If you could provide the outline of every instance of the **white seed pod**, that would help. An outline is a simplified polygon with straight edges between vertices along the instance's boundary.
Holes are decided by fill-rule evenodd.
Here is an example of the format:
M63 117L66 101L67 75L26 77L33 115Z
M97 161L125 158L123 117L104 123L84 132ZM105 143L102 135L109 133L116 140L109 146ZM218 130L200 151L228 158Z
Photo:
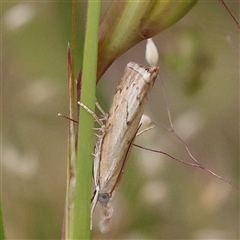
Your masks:
M152 67L157 65L158 59L159 57L157 48L152 39L153 38L148 38L150 39L147 39L146 49L145 56L146 60L151 67L152 65Z

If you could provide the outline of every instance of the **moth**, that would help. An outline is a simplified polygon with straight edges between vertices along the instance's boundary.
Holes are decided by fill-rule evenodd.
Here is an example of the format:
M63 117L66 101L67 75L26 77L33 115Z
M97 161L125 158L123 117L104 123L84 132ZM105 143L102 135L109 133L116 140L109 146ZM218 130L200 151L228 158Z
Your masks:
M91 215L98 201L100 203L102 210L102 219L99 224L100 231L104 232L108 231L113 211L110 201L112 199L114 191L122 176L127 159L136 136L141 124L140 123L144 108L145 103L159 73L159 67L144 67L134 62L130 62L125 69L124 74L118 86L108 115L106 119L106 124L101 124L102 135L99 138L95 147L94 160L94 174L95 192L93 197ZM80 103L80 105L84 107L84 105ZM98 122L102 122L98 118Z
M79 104L92 114L101 127L100 129L102 133L99 137L95 146L94 161L94 174L95 192L92 200L91 219L97 202L100 204L102 212L101 220L99 224L100 231L104 233L109 230L111 220L113 213L113 209L111 205L111 201L117 186L121 179L132 146L136 137L139 133L138 131L141 125L141 120L143 113L145 103L159 73L159 68L155 66L158 60L158 54L156 48L149 39L147 40L152 44L147 46L146 59L152 67L145 67L133 62L128 63L123 76L119 84L116 92L108 115L97 105L99 109L104 115L104 119L99 119L95 113L94 113L83 104L79 102ZM192 155L184 141L173 131L175 136L183 143L189 155L195 163L189 163L160 151L150 149L139 146L138 147L155 152L164 154L181 163L202 169L216 177L228 183L238 189L239 187L200 164ZM168 111L170 126L174 130L170 114ZM103 120L106 121L104 125Z

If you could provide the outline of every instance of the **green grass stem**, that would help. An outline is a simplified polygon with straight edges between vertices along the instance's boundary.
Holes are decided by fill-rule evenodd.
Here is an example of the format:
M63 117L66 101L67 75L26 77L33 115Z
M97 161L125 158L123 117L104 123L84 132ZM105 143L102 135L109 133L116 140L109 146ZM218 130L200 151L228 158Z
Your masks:
M92 158L94 138L92 127L94 127L94 118L85 110L81 108L79 118L78 141L77 159L76 180L74 203L73 230L72 235L72 239L90 239L90 202L91 196L92 170L93 156ZM97 55L98 31L100 11L100 1L94 1L88 0L87 21L84 48L82 76L81 102L88 106L93 112L95 108L96 78L97 64Z
M0 238L1 240L5 240L5 234L3 221L2 210L1 204L0 207Z

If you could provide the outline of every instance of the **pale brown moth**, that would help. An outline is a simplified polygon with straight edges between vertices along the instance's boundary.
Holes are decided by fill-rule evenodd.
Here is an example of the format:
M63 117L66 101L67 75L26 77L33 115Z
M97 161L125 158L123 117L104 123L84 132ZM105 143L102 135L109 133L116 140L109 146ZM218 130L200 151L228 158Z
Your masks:
M117 185L121 179L126 163L128 156L136 136L146 131L138 132L141 125L141 120L144 109L144 105L159 73L159 68L155 66L158 60L158 54L155 46L151 39L149 39L145 58L152 67L145 67L141 66L136 63L130 62L125 69L124 74L119 84L116 92L108 115L97 105L99 109L104 115L104 119L99 119L96 114L89 109L84 104L78 103L93 115L101 127L100 129L102 133L99 138L95 147L94 160L94 175L95 191L92 203L91 217L98 201L101 207L102 213L101 219L99 226L101 232L105 232L109 230L111 220L113 213L113 209L111 205L111 200ZM239 188L226 179L218 175L198 162L193 156L185 143L176 133L174 129L169 110L168 104L167 109L172 132L184 145L189 155L195 163L190 163L174 157L164 152L142 147L138 145L135 146L154 152L157 152L165 155L181 163L202 169L233 186L238 189ZM163 89L163 94L166 100L165 93ZM102 122L106 119L106 125Z
M148 93L150 92L159 73L159 67L144 67L132 62L128 63L123 76L118 86L108 115L105 126L100 119L96 120L101 124L102 135L99 138L95 147L94 170L95 194L92 203L92 214L98 201L101 204L103 216L99 226L102 233L108 231L110 219L111 219L113 211L110 201L117 185L120 180L130 151L140 126L141 116L142 118L145 103L147 100ZM89 111L85 105L81 103L78 103L83 107ZM93 117L97 118L95 113Z
M156 47L150 38L147 42L145 59L153 67L144 67L132 62L128 64L116 92L108 116L97 103L97 106L104 116L104 119L99 119L96 114L89 109L83 104L79 102L80 105L93 115L95 119L101 126L100 130L102 133L99 137L95 147L94 160L94 176L95 190L92 202L91 217L92 218L95 207L98 201L102 211L101 219L99 226L101 232L107 232L111 226L110 222L113 214L113 209L111 205L111 200L117 185L121 179L131 147L135 146L146 150L163 154L183 164L201 169L209 173L215 177L231 185L239 190L239 187L227 179L215 173L200 163L192 154L184 140L175 132L165 92L163 85L161 86L166 105L170 125L170 129L163 127L172 132L175 137L183 144L188 154L193 161L193 163L182 160L162 151L144 147L134 144L135 137L154 127L155 124L160 125L154 121L154 125L140 132L138 131L143 121L143 115L144 105L157 77L159 73L159 68L155 67L158 60L158 53ZM107 120L104 125L103 120Z

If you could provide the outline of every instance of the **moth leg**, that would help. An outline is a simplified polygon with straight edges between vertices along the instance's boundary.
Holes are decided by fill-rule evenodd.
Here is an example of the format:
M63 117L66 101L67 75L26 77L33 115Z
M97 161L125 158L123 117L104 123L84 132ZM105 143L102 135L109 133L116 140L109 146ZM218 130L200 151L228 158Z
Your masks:
M147 124L149 127L145 128L145 129L137 133L136 136L138 136L156 127L154 126L156 125L153 125L151 124L154 124L153 123L150 117L144 114L143 114L141 119L140 126L143 125L147 126ZM151 125L151 126L148 125Z
M88 113L92 115L93 117L98 123L101 127L104 127L104 125L101 119L99 119L99 117L90 109L84 104L83 103L79 101L78 104L85 109Z
M156 127L155 126L154 124L153 126L151 126L137 133L136 136L138 136Z
M95 103L98 109L101 113L103 117L101 120L105 120L106 121L108 117L108 115L103 109L97 101L95 102L97 103Z

